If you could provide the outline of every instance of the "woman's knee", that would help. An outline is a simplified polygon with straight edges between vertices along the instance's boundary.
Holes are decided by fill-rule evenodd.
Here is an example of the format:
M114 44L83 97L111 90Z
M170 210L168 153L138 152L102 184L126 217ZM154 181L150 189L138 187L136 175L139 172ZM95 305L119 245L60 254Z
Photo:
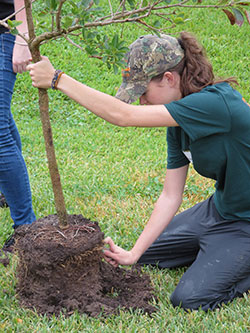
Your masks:
M172 294L170 299L173 306L176 307L180 307L186 310L195 310L199 309L202 305L202 295L199 296L195 291L195 286L191 286L184 283L180 282Z
M187 283L181 281L172 294L170 299L173 306L176 307L180 307L186 310L198 310L200 309L204 311L213 310L218 307L223 303L227 303L235 297L228 297L227 293L223 294L218 292L214 293L210 292L204 288L205 289L198 289Z
M190 307L189 306L187 298L182 292L180 289L175 289L175 290L172 294L170 298L170 300L173 306L176 307L181 307L186 309Z

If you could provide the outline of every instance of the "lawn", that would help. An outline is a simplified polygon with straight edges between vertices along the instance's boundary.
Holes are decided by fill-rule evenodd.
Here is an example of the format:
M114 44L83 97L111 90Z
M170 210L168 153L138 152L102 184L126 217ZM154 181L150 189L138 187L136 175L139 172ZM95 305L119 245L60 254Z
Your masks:
M127 249L131 248L142 230L153 209L154 204L162 189L166 166L166 128L118 128L93 115L57 91L49 91L50 101L50 112L55 146L68 214L81 214L85 217L98 222L106 236L111 236L116 243ZM9 267L0 266L0 332L166 332L248 332L250 328L250 303L247 295L213 312L206 313L199 311L187 313L180 309L175 309L171 306L169 298L185 269L170 270L144 269L150 275L157 294L157 312L150 317L139 312L134 313L121 311L119 315L105 318L92 318L76 313L69 317L51 318L38 316L35 312L21 308L15 295L17 257L13 254ZM171 34L183 30L193 32L204 46L218 76L236 76L240 84L239 90L248 102L250 100L249 57L250 26L245 23L242 27L231 26L222 10L189 10L190 20L184 24L172 29ZM30 177L34 208L37 218L43 217L55 213L54 200L47 164L38 106L37 90L31 86L30 76L26 73L18 76L12 103L12 111L22 138L23 151ZM58 40L42 47L42 53L48 56L55 66L78 80L104 92L114 95L121 82L121 75L116 75L97 59L90 59L78 49L62 40ZM185 195L181 209L185 209L206 198L213 193L213 182L200 177L191 168L185 190ZM0 237L1 245L12 230L12 223L8 209L0 209ZM123 29L123 38L128 44L145 32L139 31L138 27L130 24ZM119 27L113 28L119 32Z

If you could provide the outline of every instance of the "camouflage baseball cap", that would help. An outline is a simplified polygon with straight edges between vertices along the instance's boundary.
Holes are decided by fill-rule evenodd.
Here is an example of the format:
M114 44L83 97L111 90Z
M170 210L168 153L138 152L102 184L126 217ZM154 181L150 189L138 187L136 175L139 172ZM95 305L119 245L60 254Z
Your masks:
M184 58L184 52L177 39L168 35L161 34L160 37L153 35L147 35L139 37L136 41L131 44L129 48L129 52L125 55L125 60L127 64L126 68L122 70L123 81L116 95L117 98L125 102L130 103L135 101L145 93L149 82L154 77L165 72L178 64Z

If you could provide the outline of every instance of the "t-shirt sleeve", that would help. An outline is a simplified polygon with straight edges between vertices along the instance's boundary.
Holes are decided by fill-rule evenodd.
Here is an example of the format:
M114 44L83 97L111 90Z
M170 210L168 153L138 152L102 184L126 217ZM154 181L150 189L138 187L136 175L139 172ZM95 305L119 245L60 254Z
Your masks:
M198 93L194 93L183 98L183 99L166 104L166 107L171 115L183 130L185 131L192 141L194 141L203 137L219 133L225 133L230 131L231 121L230 112L224 99L223 95L219 93L212 85L210 88L207 88Z
M182 129L178 128L169 127L167 131L167 169L173 169L181 167L190 163L190 162L184 154L180 146L180 140L181 130Z

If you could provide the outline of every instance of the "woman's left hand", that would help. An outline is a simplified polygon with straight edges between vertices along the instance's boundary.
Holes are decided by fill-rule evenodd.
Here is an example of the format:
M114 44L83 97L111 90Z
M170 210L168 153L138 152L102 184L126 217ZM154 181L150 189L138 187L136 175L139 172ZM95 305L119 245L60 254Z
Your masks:
M27 70L31 73L30 74L32 81L32 85L37 88L42 88L47 89L51 87L51 83L55 73L55 70L48 58L44 56L42 56L40 61L36 63L31 64L27 66Z
M131 251L127 251L116 245L110 237L107 237L104 241L105 243L109 245L109 249L104 249L104 254L105 260L111 264L116 268L119 264L124 265L130 265L135 264L136 260L132 252Z

